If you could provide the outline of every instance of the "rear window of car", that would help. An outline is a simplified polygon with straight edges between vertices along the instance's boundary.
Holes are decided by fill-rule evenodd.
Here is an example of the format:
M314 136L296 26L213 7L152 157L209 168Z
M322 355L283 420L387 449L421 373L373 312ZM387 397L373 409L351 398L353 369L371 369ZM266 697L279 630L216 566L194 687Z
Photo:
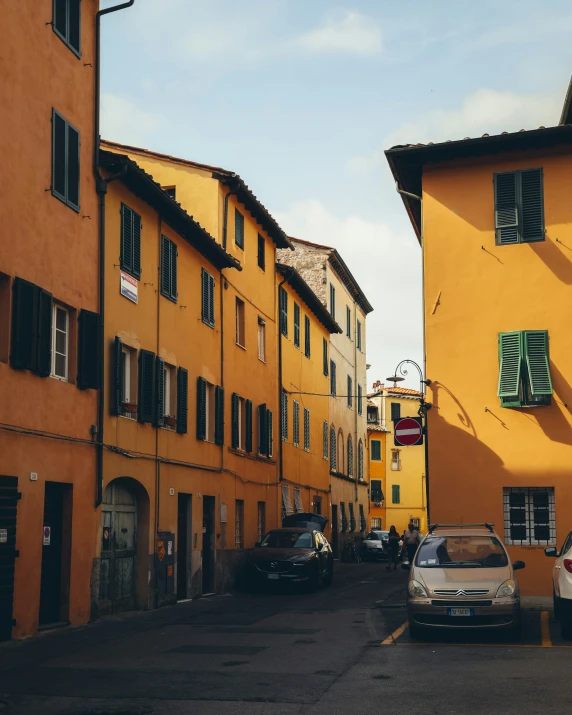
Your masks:
M285 531L281 530L279 531L270 531L265 537L261 544L261 547L286 548L313 548L312 532L303 532Z
M496 536L469 536L465 535L453 536L427 536L418 550L415 562L416 566L431 568L432 567L476 567L503 567L508 565L508 560L506 552L502 544Z
M371 532L366 536L366 540L371 540L378 541L382 539L382 532Z

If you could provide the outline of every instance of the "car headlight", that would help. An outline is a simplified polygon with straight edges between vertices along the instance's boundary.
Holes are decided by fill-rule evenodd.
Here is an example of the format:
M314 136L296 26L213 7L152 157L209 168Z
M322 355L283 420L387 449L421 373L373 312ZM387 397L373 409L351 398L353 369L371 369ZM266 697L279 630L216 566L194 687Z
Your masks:
M427 592L424 586L420 582L413 580L409 583L408 590L410 595L416 597L427 597Z
M514 595L516 590L516 585L514 580L510 579L501 584L497 591L496 598L503 598L510 597Z

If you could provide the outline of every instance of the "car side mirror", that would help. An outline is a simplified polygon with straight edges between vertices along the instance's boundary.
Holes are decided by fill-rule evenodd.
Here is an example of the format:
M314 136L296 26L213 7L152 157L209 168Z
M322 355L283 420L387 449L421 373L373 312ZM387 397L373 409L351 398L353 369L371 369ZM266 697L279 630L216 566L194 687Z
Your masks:
M259 541L258 540L255 544L255 548L257 548L261 546L261 542Z
M525 568L526 566L525 562L521 561L522 560L518 560L513 563L513 570L520 570Z
M409 571L411 567L411 564L408 562L402 562L401 564L401 568L404 570Z
M545 555L549 557L553 557L555 558L559 556L559 554L558 550L554 547L548 547L544 549L544 551Z
M321 551L323 548L323 543L319 542L316 548L317 551Z

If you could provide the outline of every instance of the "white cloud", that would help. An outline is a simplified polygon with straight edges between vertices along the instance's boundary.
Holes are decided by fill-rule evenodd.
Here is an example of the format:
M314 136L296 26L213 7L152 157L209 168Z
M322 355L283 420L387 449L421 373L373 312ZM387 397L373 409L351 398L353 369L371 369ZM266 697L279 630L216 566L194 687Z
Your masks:
M101 105L101 134L103 138L113 141L134 145L145 145L152 134L166 125L166 120L162 115L142 110L131 100L123 96L111 93L103 93Z
M339 19L331 19L321 27L300 36L294 41L296 45L312 53L339 53L363 56L370 56L379 54L382 49L382 34L380 29L370 17L354 12L348 11Z
M386 223L367 221L357 216L340 217L331 212L319 201L310 199L294 203L286 211L273 213L281 225L291 236L332 246L338 250L374 308L366 320L366 348L367 362L372 364L367 376L368 391L377 379L383 380L393 372L398 362L406 357L422 363L421 249L412 232L406 228L402 235ZM412 387L417 387L413 380Z

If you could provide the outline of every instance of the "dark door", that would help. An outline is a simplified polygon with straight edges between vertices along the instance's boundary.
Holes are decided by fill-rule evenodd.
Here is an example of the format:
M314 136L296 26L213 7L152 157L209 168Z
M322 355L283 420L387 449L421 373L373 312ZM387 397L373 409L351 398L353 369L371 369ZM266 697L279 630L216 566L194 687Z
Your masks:
M209 496L203 496L203 531L202 554L202 593L212 593L214 590L214 550L215 526L214 522L215 504L215 497Z
M188 580L189 558L191 555L191 550L189 547L189 537L191 530L190 526L191 512L191 495L178 493L178 517L177 540L177 597L179 600L188 598Z
M71 485L54 482L46 482L44 503L42 559L40 594L39 625L43 625L67 621L67 610L66 606L69 601L69 555L71 551L71 510L65 508L65 502L71 503Z
M0 476L0 641L10 640L12 631L14 579L16 548L17 503L19 498L17 477Z
M339 522L338 511L338 505L332 505L332 542L331 544L333 552L333 557L338 559L338 526Z

